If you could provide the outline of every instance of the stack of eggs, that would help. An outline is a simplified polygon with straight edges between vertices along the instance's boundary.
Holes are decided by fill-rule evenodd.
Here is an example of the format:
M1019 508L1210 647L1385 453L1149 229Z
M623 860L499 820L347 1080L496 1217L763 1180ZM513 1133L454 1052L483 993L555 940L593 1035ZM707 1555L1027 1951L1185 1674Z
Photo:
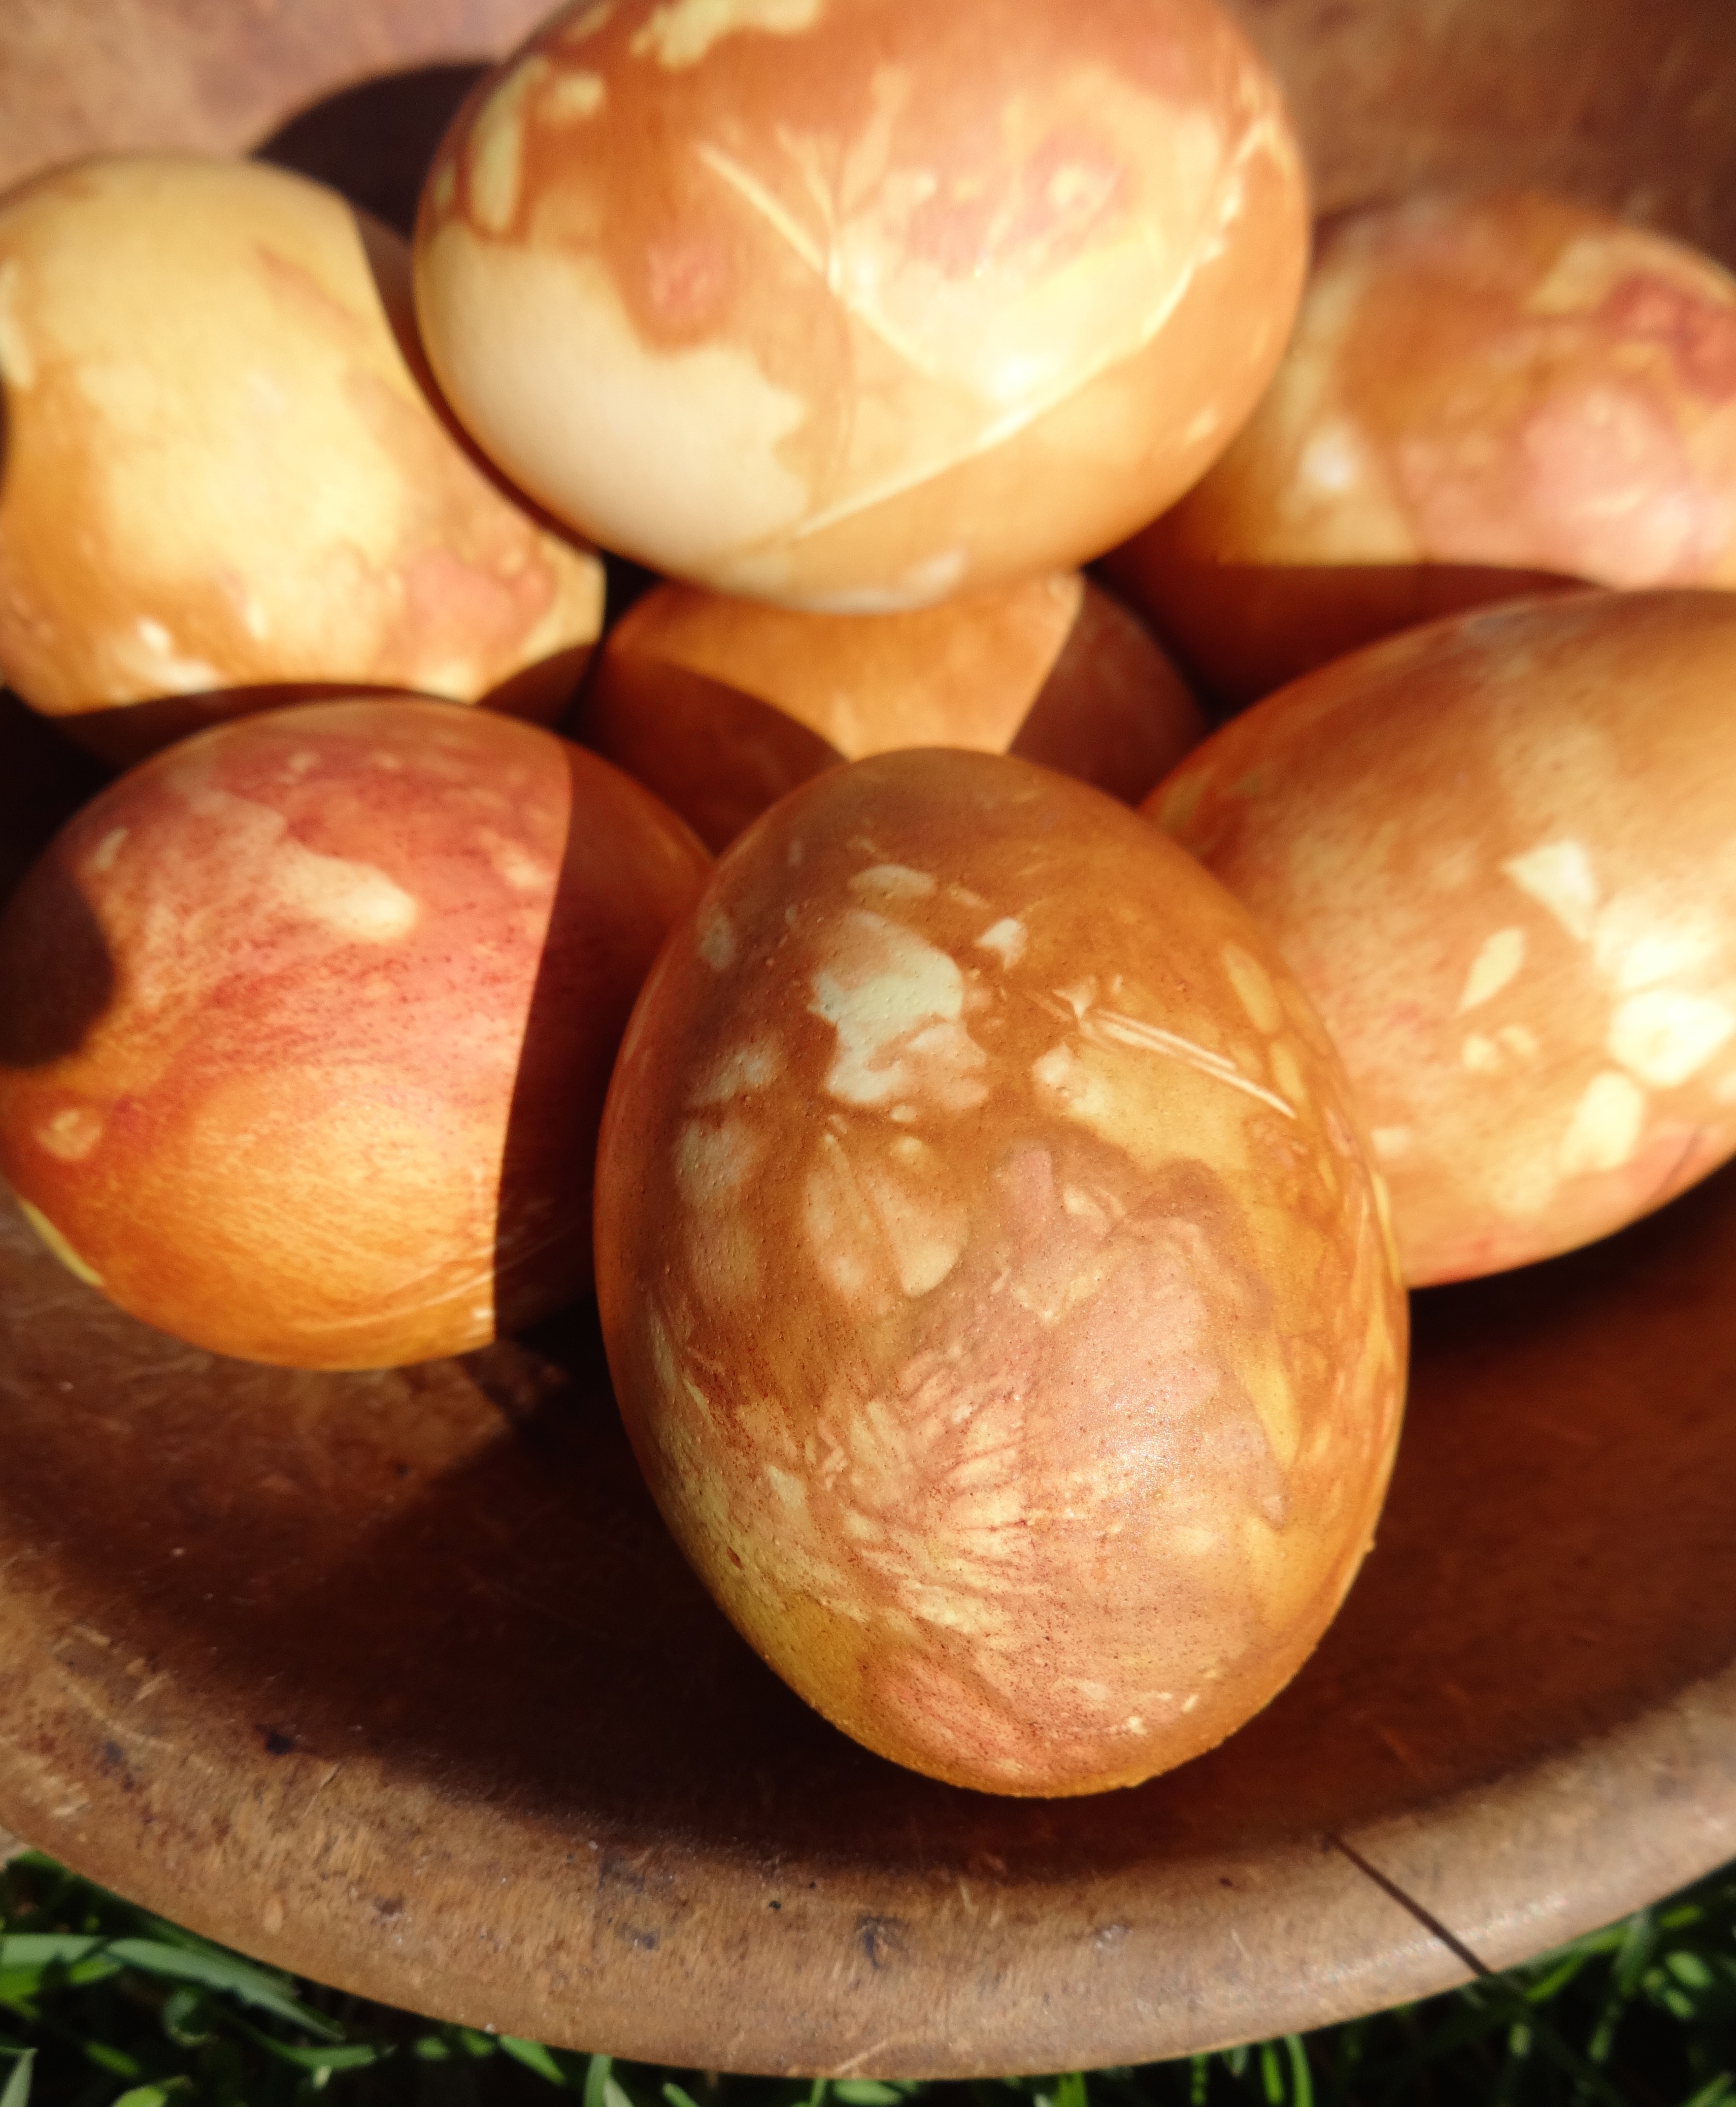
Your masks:
M1199 704L1140 620L1076 567L1101 555L1221 701L1428 610L1437 564L1474 571L1454 604L1573 574L1633 587L1716 578L1595 563L1626 513L1702 556L1736 497L1714 404L1736 301L1710 265L1616 254L1618 231L1517 200L1546 290L1500 262L1505 221L1421 215L1340 245L1365 276L1418 249L1438 276L1464 253L1484 308L1544 353L1489 355L1508 423L1478 416L1466 373L1384 398L1384 465L1332 348L1356 340L1342 289L1303 311L1305 185L1274 84L1210 0L585 0L550 20L461 111L427 179L413 252L313 184L266 167L139 159L46 174L0 201L0 667L25 699L128 771L64 829L0 919L0 1166L48 1242L128 1310L211 1350L324 1368L463 1351L595 1287L621 1410L654 1494L688 1557L764 1657L845 1730L899 1762L983 1790L1054 1795L1135 1782L1213 1745L1276 1694L1319 1639L1366 1552L1392 1463L1404 1386L1405 1284L1522 1261L1617 1227L1736 1148L1734 748L1710 702L1736 644L1718 595L1554 592L1326 665L1205 740ZM1649 499L1588 488L1562 419L1608 425L1619 377L1693 452L1693 493L1620 429L1604 453ZM1507 483L1554 445L1527 489L1545 539L1469 555L1477 509L1511 528ZM602 547L662 574L601 640ZM1550 476L1591 524L1578 541L1548 508ZM1469 460L1476 500L1440 493Z

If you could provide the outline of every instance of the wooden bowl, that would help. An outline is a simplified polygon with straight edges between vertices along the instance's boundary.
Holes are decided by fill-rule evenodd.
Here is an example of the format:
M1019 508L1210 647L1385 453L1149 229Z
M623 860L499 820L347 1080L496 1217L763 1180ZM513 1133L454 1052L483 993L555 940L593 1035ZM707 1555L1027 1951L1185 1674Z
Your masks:
M145 1903L276 1963L369 1995L477 2024L637 2057L747 2070L918 2076L1133 2062L1337 2019L1505 1965L1666 1891L1736 1850L1736 1178L1727 1173L1619 1238L1550 1266L1420 1298L1411 1420L1380 1543L1320 1652L1290 1691L1220 1751L1137 1790L1067 1803L998 1802L886 1766L813 1717L746 1651L680 1564L638 1483L585 1315L460 1362L368 1377L314 1377L224 1363L145 1331L66 1276L0 1201L0 1392L8 1417L0 1526L0 1822ZM1631 211L1736 258L1736 56L1722 0L1246 0L1245 14L1294 95L1327 209L1444 179L1538 180ZM512 41L535 0L294 0L244 10L186 0L30 0L0 17L0 174L106 146L260 142L387 204L476 58ZM10 704L0 708L0 885L87 776Z

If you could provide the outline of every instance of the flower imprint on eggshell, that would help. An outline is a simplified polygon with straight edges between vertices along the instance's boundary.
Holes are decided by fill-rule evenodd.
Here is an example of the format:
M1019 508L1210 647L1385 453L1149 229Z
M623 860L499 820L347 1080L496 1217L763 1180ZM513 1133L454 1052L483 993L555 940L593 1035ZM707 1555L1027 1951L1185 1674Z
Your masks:
M1219 1179L1202 1164L1180 1160L1154 1182L1091 1136L1016 1142L1004 1153L944 1290L924 1304L895 1364L876 1370L860 1359L837 1371L799 1450L780 1415L767 1417L781 1502L775 1581L868 1628L864 1656L876 1714L896 1720L896 1739L944 1763L967 1753L1013 1781L1072 1747L1081 1766L1177 1714L1263 1636L1258 1588L1246 1562L1245 1528L1281 1530L1290 1516L1288 1483L1226 1341L1263 1338L1272 1323L1269 1296L1239 1250L1236 1208Z

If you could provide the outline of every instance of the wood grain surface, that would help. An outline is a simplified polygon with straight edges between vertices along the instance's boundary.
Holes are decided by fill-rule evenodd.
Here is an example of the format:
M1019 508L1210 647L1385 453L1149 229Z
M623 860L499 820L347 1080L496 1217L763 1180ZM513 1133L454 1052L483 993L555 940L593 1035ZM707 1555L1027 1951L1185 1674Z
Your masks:
M0 1199L0 1822L139 1900L272 1961L419 2010L592 2049L729 2069L922 2076L1129 2062L1324 2022L1462 1979L1462 1948L1498 1967L1661 1894L1736 1852L1736 1179L1728 1173L1617 1239L1544 1268L1420 1298L1411 1417L1379 1544L1319 1654L1271 1709L1217 1753L1137 1790L1068 1803L1003 1802L941 1787L872 1758L810 1714L746 1651L679 1561L636 1478L585 1313L462 1363L335 1379L227 1363L146 1332L64 1274ZM1440 179L1554 181L1736 255L1736 58L1725 1L1245 0L1241 11L1290 85L1328 209ZM105 146L261 144L377 199L414 190L406 170L478 60L519 34L535 7L451 0L15 0L0 13L0 177ZM0 707L0 888L91 779L10 703Z

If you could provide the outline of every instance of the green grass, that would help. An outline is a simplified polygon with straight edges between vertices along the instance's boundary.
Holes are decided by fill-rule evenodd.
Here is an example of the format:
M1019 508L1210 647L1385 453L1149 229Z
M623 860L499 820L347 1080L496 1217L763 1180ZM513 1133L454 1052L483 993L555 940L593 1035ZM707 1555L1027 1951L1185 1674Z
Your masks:
M481 2107L496 2102L558 2107L555 2094L582 2096L582 2107L1429 2107L1630 2103L1630 2107L1736 2107L1736 1867L1502 1976L1361 2020L1173 2063L967 2084L768 2080L630 2064L429 2021L293 1979L213 1946L90 1885L42 1855L25 1853L0 1870L0 2107Z

